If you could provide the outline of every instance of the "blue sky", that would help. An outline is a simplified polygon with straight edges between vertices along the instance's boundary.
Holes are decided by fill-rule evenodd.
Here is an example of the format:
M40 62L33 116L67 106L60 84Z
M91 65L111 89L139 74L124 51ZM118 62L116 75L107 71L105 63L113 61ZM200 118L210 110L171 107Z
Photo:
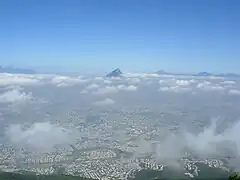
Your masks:
M98 71L106 72L118 67L123 71L144 72L153 72L162 69L169 71L186 72L204 71L219 72L240 72L240 1L236 0L20 0L0 1L0 21L1 25L0 32L0 64L41 68L42 69L52 69L62 71Z

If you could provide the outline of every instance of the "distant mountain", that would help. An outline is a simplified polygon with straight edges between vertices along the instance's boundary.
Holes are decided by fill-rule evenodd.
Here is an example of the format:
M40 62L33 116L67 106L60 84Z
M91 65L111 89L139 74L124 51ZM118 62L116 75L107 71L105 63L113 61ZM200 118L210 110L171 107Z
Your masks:
M240 74L231 73L228 73L224 74L219 74L216 76L223 77L231 77L232 78L236 77L240 77Z
M160 70L155 73L157 74L163 74L167 73L163 70Z
M231 73L221 74L214 74L206 72L201 72L194 75L195 76L205 76L206 77L211 76L222 77L233 78L240 77L240 74Z
M206 72L200 72L194 75L195 76L213 76L213 74Z
M163 70L158 70L160 71L155 72L155 74L162 75L189 75L191 74L179 73L175 73L167 72Z
M10 67L6 67L0 66L0 73L4 73L19 74L36 74L36 71L32 70L33 69L18 68Z
M193 76L210 77L208 76L224 77L233 78L240 77L240 74L229 73L223 74L216 74L205 72L200 72L195 74L179 73L175 73L165 72L164 70L160 70L156 72L156 74L163 75L177 75L192 76Z
M111 72L112 73L107 74L106 78L107 77L121 77L122 73L123 74L119 68L116 69Z

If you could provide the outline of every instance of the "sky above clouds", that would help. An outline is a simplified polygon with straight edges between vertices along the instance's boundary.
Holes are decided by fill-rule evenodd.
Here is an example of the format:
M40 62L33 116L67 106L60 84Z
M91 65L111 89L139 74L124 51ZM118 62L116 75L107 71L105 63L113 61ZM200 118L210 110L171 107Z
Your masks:
M223 72L239 72L240 62L239 45L240 17L239 7L240 2L236 0L199 0L195 1L187 0L165 0L161 1L157 0L144 1L140 0L123 0L119 1L103 0L84 1L70 0L48 1L11 0L0 2L0 19L1 23L0 36L1 41L0 50L0 65L13 65L21 67L34 67L38 69L71 72L107 72L118 67L127 72L154 72L161 69L169 71L193 72L200 71Z

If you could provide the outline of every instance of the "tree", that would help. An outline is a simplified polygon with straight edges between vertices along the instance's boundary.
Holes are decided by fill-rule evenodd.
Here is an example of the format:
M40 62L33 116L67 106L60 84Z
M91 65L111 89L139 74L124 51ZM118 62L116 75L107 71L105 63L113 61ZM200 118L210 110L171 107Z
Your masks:
M240 180L240 175L237 173L232 174L231 177L230 175L228 179L231 180Z

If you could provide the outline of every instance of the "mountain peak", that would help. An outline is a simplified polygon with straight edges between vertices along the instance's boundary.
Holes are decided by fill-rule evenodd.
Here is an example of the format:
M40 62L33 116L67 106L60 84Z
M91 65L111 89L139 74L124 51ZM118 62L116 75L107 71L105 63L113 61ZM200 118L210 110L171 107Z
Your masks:
M163 74L167 73L163 70L160 70L155 73L157 74Z
M211 76L213 74L206 72L200 72L195 75L197 76Z
M112 73L107 74L107 77L121 77L122 73L123 74L119 68L116 69L111 72Z

